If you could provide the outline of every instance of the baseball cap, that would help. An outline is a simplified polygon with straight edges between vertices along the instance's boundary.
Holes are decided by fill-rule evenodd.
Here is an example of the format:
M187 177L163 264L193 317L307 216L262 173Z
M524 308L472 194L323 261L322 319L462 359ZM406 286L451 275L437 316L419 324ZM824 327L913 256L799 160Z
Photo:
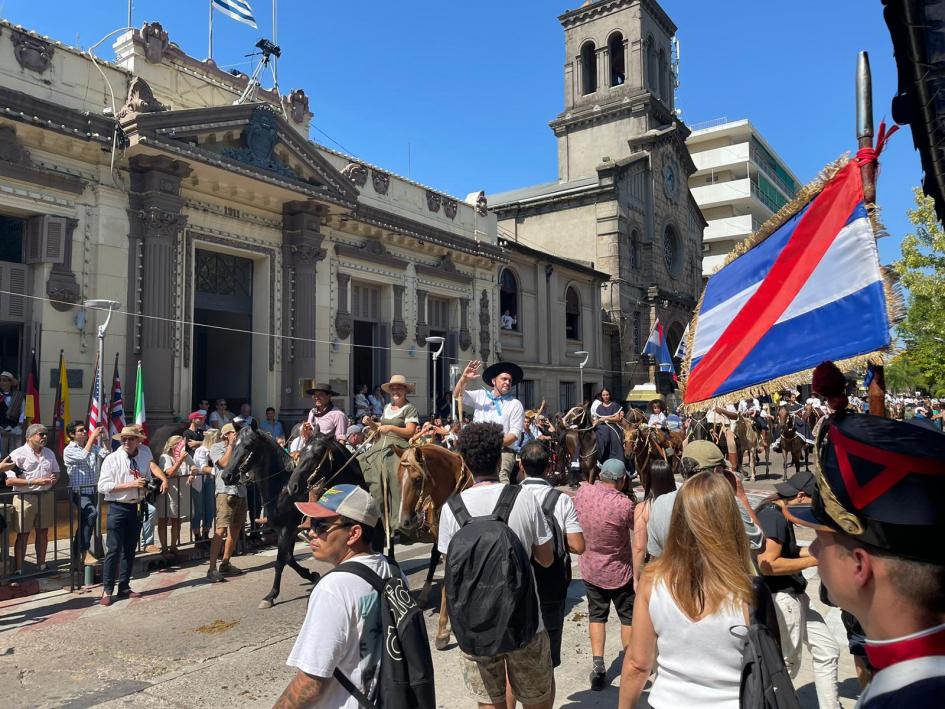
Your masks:
M328 518L340 516L374 527L380 519L380 513L374 500L369 493L356 485L342 484L330 488L323 493L318 502L298 502L294 504L302 514L311 518Z
M616 458L612 458L605 461L601 466L600 477L607 480L616 482L626 477L627 474L624 462Z
M710 470L717 467L726 466L726 461L719 447L710 441L702 440L696 440L690 442L684 446L682 453L682 458L690 458L696 461L700 470Z
M223 425L220 431L221 436L225 436L227 434L231 432L236 432L235 426L231 423L227 423Z
M188 420L192 421L201 418L206 418L208 413L204 410L200 409L193 412L188 415Z
M796 497L798 493L802 492L812 498L816 488L816 481L813 474L808 471L802 471L792 476L781 483L775 485L775 489L780 496L786 498L791 498Z

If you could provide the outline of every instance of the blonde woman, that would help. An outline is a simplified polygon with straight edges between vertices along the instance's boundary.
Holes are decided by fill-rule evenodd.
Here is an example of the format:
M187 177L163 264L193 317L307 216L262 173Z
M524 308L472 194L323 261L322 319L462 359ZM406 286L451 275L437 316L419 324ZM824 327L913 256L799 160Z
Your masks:
M213 478L213 467L210 457L210 448L217 443L220 437L220 429L210 428L205 431L201 444L193 453L194 466L191 471L191 504L192 508L191 527L195 541L206 542L212 537L213 523L215 512L215 482Z
M190 516L190 491L182 484L182 480L190 477L194 462L187 450L183 436L175 435L169 438L165 444L158 463L168 478L168 489L159 496L155 502L158 535L160 542L162 555L176 555L180 539L181 520ZM171 543L169 548L167 542L167 525L169 521L171 529Z
M629 709L637 703L656 659L656 677L648 697L649 707L688 707L738 709L743 637L729 629L746 623L748 605L752 599L751 571L747 536L729 483L723 475L707 472L690 477L680 490L675 501L667 541L662 555L646 567L638 590L633 619L633 635L623 662L619 700L619 709Z

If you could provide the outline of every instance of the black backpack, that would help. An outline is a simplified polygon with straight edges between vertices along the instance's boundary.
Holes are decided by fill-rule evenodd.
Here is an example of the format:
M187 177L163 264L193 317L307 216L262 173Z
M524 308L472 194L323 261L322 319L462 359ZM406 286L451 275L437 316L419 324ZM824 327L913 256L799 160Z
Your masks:
M434 668L422 609L418 606L398 573L386 580L365 565L354 560L337 566L328 573L343 572L354 574L371 585L379 593L383 645L376 699L372 702L336 666L334 676L364 709L435 709Z
M554 515L555 506L561 494L561 490L551 489L547 494L541 506L542 511L553 535L554 560L549 567L543 567L532 559L532 565L541 605L555 605L561 603L566 597L572 576L571 561L565 535Z
M780 637L771 594L761 578L756 576L753 580L756 601L749 611L749 622L743 654L739 705L741 709L801 709L789 674L785 666L780 645Z
M508 525L508 519L520 490L518 485L504 485L493 514L474 518L469 513L460 494L450 497L448 503L459 528L450 541L447 551L445 575L447 610L460 648L465 654L481 657L491 657L521 649L534 639L539 623L539 608L530 561L530 552Z

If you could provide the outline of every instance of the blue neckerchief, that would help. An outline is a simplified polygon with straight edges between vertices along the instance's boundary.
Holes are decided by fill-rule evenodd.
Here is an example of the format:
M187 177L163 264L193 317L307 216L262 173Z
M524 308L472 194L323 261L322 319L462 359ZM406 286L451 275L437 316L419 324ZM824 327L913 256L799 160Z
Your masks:
M491 390L487 390L486 394L489 400L492 401L498 414L502 417L502 410L501 401L509 401L513 399L513 396L510 394L495 396L493 395Z

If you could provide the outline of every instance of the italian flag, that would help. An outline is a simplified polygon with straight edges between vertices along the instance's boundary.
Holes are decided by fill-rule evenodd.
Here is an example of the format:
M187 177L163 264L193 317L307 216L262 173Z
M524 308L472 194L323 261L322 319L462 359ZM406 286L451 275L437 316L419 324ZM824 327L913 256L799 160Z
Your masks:
M147 436L145 400L141 362L138 361L136 378L134 406L134 424L140 427Z

